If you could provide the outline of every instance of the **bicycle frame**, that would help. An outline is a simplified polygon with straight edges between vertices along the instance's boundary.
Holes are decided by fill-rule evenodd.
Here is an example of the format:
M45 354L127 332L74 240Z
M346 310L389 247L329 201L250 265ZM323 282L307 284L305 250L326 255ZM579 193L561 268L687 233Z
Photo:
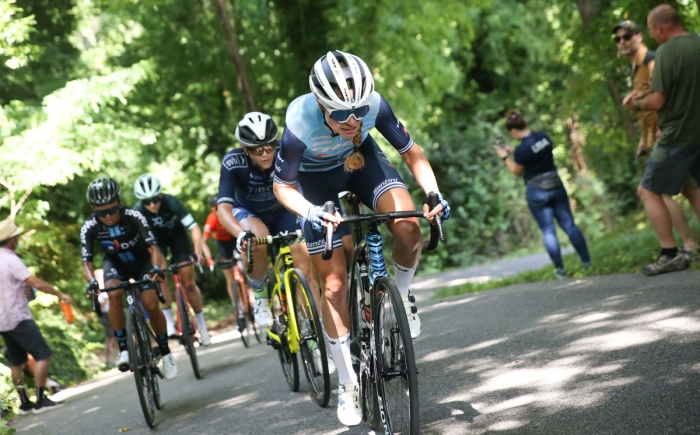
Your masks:
M296 320L296 314L292 308L293 295L290 283L290 274L293 273L293 263L289 246L281 246L273 267L273 271L275 278L275 282L270 299L275 294L280 294L280 299L286 306L281 308L286 311L290 324L287 329L287 341L290 352L295 353L299 352L301 338ZM276 334L272 332L271 328L268 328L267 335L278 344L281 344L281 338Z
M177 271L173 271L173 280L175 285L175 289L176 297L182 298L185 304L186 310L187 311L186 315L190 317L190 322L195 333L197 332L197 327L193 317L190 311L190 305L183 288L180 282L179 277ZM181 315L184 313L179 313L179 306L176 304L178 307L178 314L177 329L177 334L182 334L182 319Z

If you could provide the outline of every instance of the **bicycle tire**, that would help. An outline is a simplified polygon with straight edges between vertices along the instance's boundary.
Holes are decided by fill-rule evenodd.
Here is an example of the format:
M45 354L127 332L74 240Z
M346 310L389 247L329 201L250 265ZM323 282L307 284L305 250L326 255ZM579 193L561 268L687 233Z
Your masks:
M285 379L288 385L293 392L299 391L299 375L298 360L295 354L290 351L287 339L287 334L285 330L288 324L288 315L283 312L273 319L272 331L279 336L281 342L278 351L278 355ZM279 292L273 292L270 301L272 308L276 302L281 308L284 302L281 300ZM283 322L285 328L282 328L281 322Z
M131 369L134 374L139 400L147 425L152 429L155 425L155 405L152 394L150 362L148 357L150 354L150 343L146 342L147 336L144 332L145 325L139 322L139 315L135 308L130 308L127 312L127 347L129 355Z
M182 340L191 363L195 378L199 380L202 378L199 368L198 360L194 343L194 330L191 323L190 315L187 309L185 302L180 293L180 290L176 289L176 296L178 311L178 315L180 320L182 331Z
M360 366L359 374L361 399L363 404L363 419L376 432L381 426L381 418L377 395L377 389L373 357L373 353L369 349L374 346L372 339L372 331L363 331L363 325L367 324L361 316L364 316L363 307L363 297L369 286L368 278L361 275L359 266L356 262L353 266L354 274L348 294L351 319L351 339L360 344L361 353L360 358L364 362Z
M237 317L237 323L240 322L240 318L238 315L239 310L240 310L239 306L243 297L242 292L242 288L237 280L232 281L232 291L234 295L234 309ZM247 323L247 318L244 318L244 325L237 325L238 330L240 333L242 342L247 349L249 346L249 341Z
M393 280L387 277L379 277L375 283L376 299L377 304L374 308L375 355L377 366L377 381L380 412L383 408L385 431L389 433L398 433L406 435L419 433L419 401L417 371L408 321L400 294ZM397 372L401 375L391 375Z
M152 385L152 392L155 406L157 410L162 410L162 405L159 384L158 374L156 373L157 369L158 361L159 363L158 357L160 357L160 350L157 345L151 348L151 359ZM149 341L150 344L150 338Z
M311 396L320 407L326 407L330 400L330 377L325 339L315 302L307 281L302 272L295 268L290 276L290 283L295 289L295 281L298 281L304 300L299 301L297 292L293 292L294 303L297 325L301 339L300 344L300 352L306 377L308 382ZM317 368L313 358L314 344L320 355L321 369ZM310 318L305 318L305 314L300 303L305 303ZM310 331L302 331L300 327L307 320Z

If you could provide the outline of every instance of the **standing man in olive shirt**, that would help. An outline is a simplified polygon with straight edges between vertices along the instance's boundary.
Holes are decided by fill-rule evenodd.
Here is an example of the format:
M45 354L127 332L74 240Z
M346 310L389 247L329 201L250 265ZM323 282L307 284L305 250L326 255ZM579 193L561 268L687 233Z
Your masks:
M678 251L673 235L670 215L661 196L678 194L687 176L691 176L700 185L700 95L700 36L688 33L682 25L677 11L668 5L660 5L653 9L646 20L653 39L662 44L656 52L655 67L650 90L646 92L634 91L626 96L623 102L634 110L657 110L662 137L652 152L639 187L638 192L661 245L661 253L655 262L644 267L643 271L647 276L684 269L689 266L686 256ZM700 192L696 188L691 196L700 196Z

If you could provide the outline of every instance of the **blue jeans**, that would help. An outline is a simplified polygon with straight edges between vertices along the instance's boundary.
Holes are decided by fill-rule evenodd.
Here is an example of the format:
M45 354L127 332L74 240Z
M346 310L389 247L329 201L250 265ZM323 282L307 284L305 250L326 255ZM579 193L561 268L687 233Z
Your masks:
M571 242L581 259L585 263L589 262L590 258L584 237L579 228L575 225L566 190L563 186L550 190L544 190L528 183L526 191L526 196L529 207L542 232L545 247L556 268L563 268L560 246L556 234L556 229L554 221L555 216L562 230L568 235Z

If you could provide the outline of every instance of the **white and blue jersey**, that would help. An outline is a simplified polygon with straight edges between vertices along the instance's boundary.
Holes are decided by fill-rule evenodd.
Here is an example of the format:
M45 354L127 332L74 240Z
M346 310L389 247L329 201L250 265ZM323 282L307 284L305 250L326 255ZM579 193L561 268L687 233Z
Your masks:
M243 208L255 213L265 213L277 210L281 207L273 192L273 179L274 167L264 170L257 168L242 148L236 148L225 155L222 161L218 194L218 204L227 203L232 204L234 208ZM276 147L275 154L280 150Z
M281 150L276 157L274 181L283 184L295 184L299 172L314 172L325 171L344 165L345 157L353 152L353 141L334 133L325 122L323 112L319 109L317 101L311 92L294 100L289 106L286 116L286 125L281 144ZM414 144L409 134L394 114L391 108L381 95L375 91L370 101L370 110L362 121L362 142L370 136L368 131L375 127L400 154L407 152Z

